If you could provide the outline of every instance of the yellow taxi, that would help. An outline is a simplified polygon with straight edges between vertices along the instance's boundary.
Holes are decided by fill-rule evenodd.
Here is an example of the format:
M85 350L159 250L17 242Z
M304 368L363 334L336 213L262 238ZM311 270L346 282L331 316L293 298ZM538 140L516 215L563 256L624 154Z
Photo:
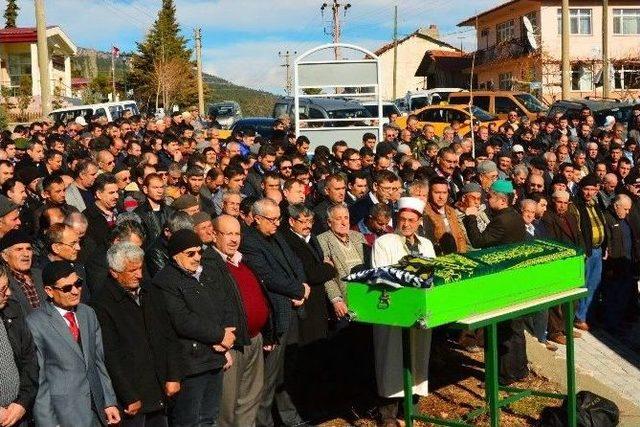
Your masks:
M471 131L471 115L473 115L473 120L483 125L487 125L490 123L496 123L498 127L506 121L482 109L475 106L470 107L466 105L454 105L442 104L440 105L432 105L424 107L413 112L418 118L418 127L421 128L427 123L433 126L437 136L441 137L445 128L451 126L452 121L457 121L461 124L459 132L460 135L464 135ZM396 119L396 124L402 128L406 127L407 116L403 116Z

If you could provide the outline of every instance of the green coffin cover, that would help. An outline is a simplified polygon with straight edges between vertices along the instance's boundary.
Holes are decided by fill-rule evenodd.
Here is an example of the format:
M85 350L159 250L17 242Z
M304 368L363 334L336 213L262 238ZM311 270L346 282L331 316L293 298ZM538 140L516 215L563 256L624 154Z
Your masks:
M436 258L434 274L434 286L425 289L409 287L394 289L384 285L351 282L347 283L347 297L350 314L355 321L374 324L407 327L424 327L431 328L457 321L464 318L584 286L584 255L574 248L550 241L535 240L529 242L494 247L463 254L454 254Z

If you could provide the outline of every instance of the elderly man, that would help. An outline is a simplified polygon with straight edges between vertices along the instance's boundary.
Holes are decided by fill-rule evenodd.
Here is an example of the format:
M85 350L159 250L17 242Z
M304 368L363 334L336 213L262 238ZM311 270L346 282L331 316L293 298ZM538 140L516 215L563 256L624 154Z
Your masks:
M632 207L632 201L630 197L624 194L619 194L613 201L609 209L604 215L607 231L607 258L604 262L601 288L604 301L604 323L608 330L615 333L624 332L621 324L623 316L627 313L629 308L636 303L634 286L637 288L638 261L640 257L640 237L637 223L630 221L629 214Z
M498 180L491 186L488 203L493 215L485 230L481 232L478 228L476 214L479 210L475 207L468 207L465 212L466 216L463 221L471 244L478 249L502 244L522 242L526 239L525 223L522 217L512 206L514 194L514 190L511 181ZM500 344L499 355L500 360L499 379L502 384L508 384L525 378L528 372L523 320L518 319L498 324Z
M142 284L143 250L131 243L117 243L108 249L109 277L92 302L102 332L106 366L113 384L117 399L124 412L120 426L167 426L165 411L168 399L180 390L182 360L180 352L180 345L165 313L158 295Z
M416 235L422 220L425 204L421 199L410 197L402 197L399 202L399 208L396 232L379 237L374 244L372 254L372 267L380 267L395 264L405 255L412 255L431 258L436 256L432 243L427 239ZM399 398L403 398L402 373L401 328L384 326L374 326L373 339L377 382L379 395L390 400L380 408L383 425L395 425L398 414L398 408ZM413 395L424 396L428 395L428 370L431 340L431 330L424 330L412 329L412 356L414 363L412 370L414 380Z
M221 214L225 215L229 215L239 219L240 213L240 206L243 199L243 195L238 191L226 190L222 197L222 209Z
M460 193L461 195L459 201L455 204L456 214L460 222L463 222L466 215L465 212L467 208L474 207L478 209L476 215L478 229L483 232L490 221L486 211L486 206L482 202L482 188L479 183L469 182L464 185ZM473 250L474 248L470 243L467 235L466 228L462 227L467 243L468 250Z
M481 186L483 190L483 202L486 202L486 196L491 186L498 178L498 169L496 165L493 161L489 160L484 160L479 163L477 167L478 176L477 174L478 181Z
M264 379L264 363L263 350L273 350L272 327L269 302L266 292L257 276L243 260L243 254L238 251L241 241L241 230L239 220L227 215L222 215L214 220L215 242L212 250L206 249L203 254L205 272L218 278L218 286L224 286L231 296L230 300L236 327L236 341L230 352L233 362L232 366L224 372L222 397L218 425L222 427L233 426L249 426L255 424L257 413L261 399Z
M597 197L598 203L601 210L604 211L608 209L611 203L616 196L616 189L618 185L618 176L613 173L608 173L603 177L602 183L598 192Z
M387 204L379 203L372 206L370 210L369 215L361 220L355 225L351 227L351 230L360 232L363 236L368 246L372 247L376 238L388 233L393 232L393 228L391 227L392 217L392 213L391 209Z
M6 197L0 194L0 238L5 235L10 231L19 228L21 224L20 215L20 207Z
M227 293L213 282L217 279L205 274L201 264L202 252L202 242L192 230L180 230L171 235L168 244L168 251L171 261L153 278L153 285L161 291L170 322L179 339L184 362L182 367L184 378L181 384L180 393L176 396L170 416L170 424L174 426L214 426L217 418L222 391L223 369L229 367L232 362L229 350L233 347L235 340L235 327L230 326L232 322Z
M25 417L26 412L32 408L38 391L38 363L35 348L31 334L27 328L22 310L15 300L10 299L12 292L9 285L10 272L4 264L0 269L0 369L3 386L0 392L0 425L7 426L29 426L28 417Z
M47 299L47 295L44 291L42 284L39 280L40 274L35 268L32 268L33 257L33 253L31 244L32 238L20 230L12 230L0 239L0 253L4 261L7 265L10 271L9 281L13 297L20 305L24 313L29 313L33 310L41 306Z
M583 239L586 257L585 274L585 284L589 292L587 297L579 301L576 312L575 327L581 330L588 330L587 316L594 296L600 284L602 272L602 263L606 247L607 229L603 213L598 205L596 195L598 191L598 181L595 175L591 174L583 178L579 184L579 192L572 206L571 213L576 216Z
M80 298L83 283L79 279L72 264L66 261L53 261L47 265L43 271L43 283L50 302L43 302L41 307L27 316L27 322L37 348L39 368L39 388L33 412L36 424L44 426L64 426L68 425L101 426L120 423L120 416L114 391L104 363L104 353L101 329L93 309L81 303ZM59 390L64 390L64 400L59 397Z
M464 228L460 222L454 208L448 204L449 196L449 188L447 180L442 177L434 177L431 181L429 186L428 201L425 207L423 225L424 231L424 235L434 244L434 248L437 254L442 255L453 253L463 253L468 250Z
M271 409L284 367L285 350L291 328L297 321L296 312L310 295L310 289L303 269L296 257L278 230L281 218L280 207L273 200L264 198L255 202L252 211L255 221L253 226L245 230L240 249L248 266L263 280L274 309L276 339L282 344L268 354L265 361L265 373L263 394L257 418L257 426L273 426ZM301 418L286 391L277 392L277 408L285 424L292 425L302 422Z

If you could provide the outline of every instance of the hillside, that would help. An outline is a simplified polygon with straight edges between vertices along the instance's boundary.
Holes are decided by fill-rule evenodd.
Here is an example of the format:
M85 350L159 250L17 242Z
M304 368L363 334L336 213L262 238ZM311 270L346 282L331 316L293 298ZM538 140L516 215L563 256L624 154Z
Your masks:
M220 101L231 100L239 103L245 116L270 116L277 96L271 93L257 90L235 84L216 76L204 73L203 78L205 84L209 86L209 97L204 100L206 104ZM83 48L79 48L76 56L72 58L72 77L78 77L93 78L99 75L111 75L111 53ZM116 81L124 81L126 77L126 62L130 55L122 52L120 57L115 60Z

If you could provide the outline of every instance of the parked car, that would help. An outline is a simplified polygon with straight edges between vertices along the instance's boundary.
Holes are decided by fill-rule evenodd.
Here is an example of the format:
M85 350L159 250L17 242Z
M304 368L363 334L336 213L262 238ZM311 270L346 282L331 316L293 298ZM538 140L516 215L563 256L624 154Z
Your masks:
M467 92L463 89L459 88L435 88L427 90L413 92L409 91L405 96L405 103L407 111L412 113L428 105L435 105L447 100L452 93L463 92Z
M413 113L418 117L418 125L421 129L427 123L434 126L434 129L437 136L442 136L443 132L446 127L450 126L453 121L457 121L461 123L459 134L464 135L471 131L471 114L473 114L473 120L481 124L496 123L499 127L506 121L486 111L474 106L470 107L461 105L434 105L425 107ZM405 127L407 117L399 117L396 123L401 127Z
M587 106L592 112L597 126L603 126L607 116L613 116L617 122L628 123L631 117L634 103L622 102L611 100L598 100L584 99L582 100L560 100L553 103L549 109L547 116L554 116L558 114L565 114L571 118L580 116L580 111Z
M121 117L125 110L131 111L134 116L140 114L139 109L135 101L131 100L122 101L83 105L57 109L48 114L54 122L58 122L67 123L74 120L78 117L83 117L87 123L90 123L92 117L96 115L101 116L105 116L110 122Z
M394 101L394 102L397 107L401 112L405 114L408 113L408 110L405 98L399 98Z
M509 111L516 111L521 116L527 115L531 120L535 120L540 114L544 114L547 111L548 107L534 96L526 92L504 91L489 91L483 90L473 92L473 105L482 109L501 118L506 119ZM471 92L453 93L449 95L449 104L462 105L468 105L471 97Z
M238 130L245 132L248 130L252 130L256 132L257 135L267 139L271 138L273 134L273 126L276 120L276 119L268 117L246 117L248 118L243 118L234 123L231 129L230 134Z
M217 122L221 125L223 129L230 129L234 123L242 117L242 113L240 105L234 101L225 101L211 104L210 104L207 110L209 115L215 117Z
M344 98L301 98L299 102L301 118L310 119L360 119L367 118L371 116L368 110L356 101ZM272 116L276 118L286 114L290 116L292 120L295 120L294 107L294 98L283 98L275 102ZM325 122L312 122L306 123L306 127L318 127L322 126L337 127L341 127L353 125L362 122L362 119L357 121Z
M395 103L387 101L382 101L382 121L384 124L389 123L389 116L394 113L398 115L398 116L402 116L403 114L398 108ZM374 101L361 102L361 105L366 108L370 115L370 117L378 118L378 103Z

